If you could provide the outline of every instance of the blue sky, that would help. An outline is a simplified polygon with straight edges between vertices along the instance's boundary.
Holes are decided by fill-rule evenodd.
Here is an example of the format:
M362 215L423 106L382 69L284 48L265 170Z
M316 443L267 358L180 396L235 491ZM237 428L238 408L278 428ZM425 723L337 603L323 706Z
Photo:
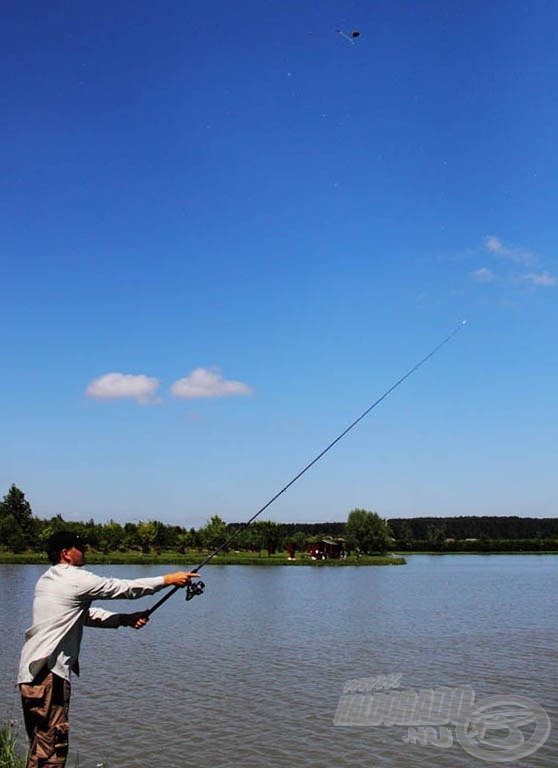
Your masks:
M557 7L545 2L398 2L177 2L64 3L4 4L0 52L3 76L1 207L0 223L2 308L0 494L14 482L24 490L37 516L122 521L154 519L198 527L214 513L229 521L245 520L464 318L466 327L340 443L265 514L278 521L343 520L354 506L373 509L385 517L492 515L558 516L556 328L558 324L556 52Z

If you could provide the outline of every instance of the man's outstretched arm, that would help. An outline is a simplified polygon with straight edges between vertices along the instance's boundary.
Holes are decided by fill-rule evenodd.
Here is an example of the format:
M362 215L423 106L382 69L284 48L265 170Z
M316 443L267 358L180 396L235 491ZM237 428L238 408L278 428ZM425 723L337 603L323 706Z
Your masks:
M120 614L120 625L131 627L135 629L139 629L146 625L149 620L148 612L146 611L127 614ZM191 572L178 572L164 575L164 580L165 586L175 586L184 587L191 578L199 577L199 574Z

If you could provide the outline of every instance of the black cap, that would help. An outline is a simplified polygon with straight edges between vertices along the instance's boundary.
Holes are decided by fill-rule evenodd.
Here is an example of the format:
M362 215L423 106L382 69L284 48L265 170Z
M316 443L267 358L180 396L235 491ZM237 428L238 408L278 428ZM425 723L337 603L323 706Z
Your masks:
M70 549L74 547L84 552L87 544L86 540L73 532L67 531L57 531L49 537L46 548L47 553L50 561L55 564L59 562L61 550L65 549Z

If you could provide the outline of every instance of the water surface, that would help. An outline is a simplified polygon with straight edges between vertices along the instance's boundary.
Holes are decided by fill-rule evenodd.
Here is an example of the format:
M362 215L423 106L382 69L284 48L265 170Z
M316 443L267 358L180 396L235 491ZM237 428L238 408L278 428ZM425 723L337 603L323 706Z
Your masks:
M558 742L556 688L558 663L558 556L519 556L412 556L404 567L284 568L213 566L205 568L206 593L186 604L180 592L156 612L148 626L141 631L86 629L81 654L82 677L73 680L71 754L79 752L80 768L91 768L106 757L111 768L207 766L258 768L296 765L300 768L383 766L391 768L489 765L465 752L457 742L449 749L404 742L406 727L335 727L332 722L346 680L400 672L400 687L419 689L467 684L474 688L477 700L492 695L524 695L538 702L556 725L544 747L513 765L554 767ZM23 633L29 623L33 586L43 567L2 565L0 569L0 682L0 716L20 718L19 701L10 682L15 678ZM132 578L172 570L153 566L91 566L96 573ZM135 610L153 603L154 597L103 605L114 610Z

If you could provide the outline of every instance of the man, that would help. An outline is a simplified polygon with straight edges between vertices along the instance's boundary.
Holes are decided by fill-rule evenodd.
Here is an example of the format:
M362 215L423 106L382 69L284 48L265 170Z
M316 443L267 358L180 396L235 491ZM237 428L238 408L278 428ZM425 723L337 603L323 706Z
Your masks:
M92 600L123 599L135 599L152 594L167 586L183 587L198 574L180 571L162 576L129 580L100 577L84 569L86 544L79 536L67 531L60 531L51 536L47 544L47 554L52 565L38 580L34 594L32 627L27 630L21 656L18 680L20 687L26 729L30 740L27 768L64 768L68 750L68 719L71 673L79 674L79 651L84 626L115 628L123 626L139 629L148 622L145 612L125 614L113 613L91 606Z

